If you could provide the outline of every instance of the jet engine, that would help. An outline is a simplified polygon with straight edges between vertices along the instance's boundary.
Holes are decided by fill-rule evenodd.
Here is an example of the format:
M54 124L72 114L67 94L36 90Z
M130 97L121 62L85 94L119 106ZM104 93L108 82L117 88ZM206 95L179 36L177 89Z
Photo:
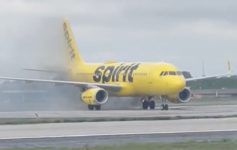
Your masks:
M106 103L108 99L108 92L101 88L96 87L94 88L90 88L86 90L83 93L82 91L81 98L81 99L85 104L90 105L100 105Z
M191 92L189 88L185 87L182 91L177 94L179 95L171 96L167 96L167 98L170 102L177 103L186 103L190 101L191 99Z

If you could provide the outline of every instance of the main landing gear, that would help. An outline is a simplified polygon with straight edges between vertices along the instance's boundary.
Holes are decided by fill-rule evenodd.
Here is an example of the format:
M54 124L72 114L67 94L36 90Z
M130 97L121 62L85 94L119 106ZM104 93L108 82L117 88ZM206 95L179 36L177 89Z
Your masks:
M101 110L101 105L88 105L88 110Z
M142 100L142 107L145 111L146 110L150 108L152 110L156 109L155 108L155 101L154 101L152 96L147 96L149 97L143 97Z
M143 97L142 100L142 107L144 110L151 109L149 110L154 110L156 105L155 101L153 96L145 96L147 97ZM168 103L167 105L167 100L166 98L161 96L160 98L161 100L161 110L168 110L169 108Z

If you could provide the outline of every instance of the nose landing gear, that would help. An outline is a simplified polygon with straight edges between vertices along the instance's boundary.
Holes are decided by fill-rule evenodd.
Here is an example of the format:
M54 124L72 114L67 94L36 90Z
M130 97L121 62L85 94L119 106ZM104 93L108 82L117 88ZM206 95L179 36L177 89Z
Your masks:
M161 110L168 110L169 108L168 104L167 103L167 99L166 98L161 96L160 98L161 100Z

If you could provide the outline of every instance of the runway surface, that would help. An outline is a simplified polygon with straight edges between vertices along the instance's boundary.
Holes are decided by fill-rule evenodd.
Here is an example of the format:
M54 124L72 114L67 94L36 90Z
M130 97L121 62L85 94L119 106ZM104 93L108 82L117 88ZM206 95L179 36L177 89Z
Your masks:
M156 110L152 111L141 110L140 105L135 105L136 107L131 106L130 110L126 109L115 110L106 108L105 110L103 105L102 107L102 111L98 111L76 110L58 110L44 111L40 110L28 111L16 111L0 112L0 118L119 118L124 117L128 118L149 117L173 117L177 116L188 117L195 117L204 116L208 117L229 116L237 116L237 97L229 97L225 98L211 98L193 99L190 103L178 104L174 104L170 103L170 111L161 111L158 102Z
M149 118L148 120L132 121L117 121L95 122L60 123L34 124L10 125L0 125L0 148L19 147L81 147L86 145L93 146L98 145L119 144L147 142L174 142L196 140L194 141L207 140L237 139L237 102L233 99L230 101L217 100L215 101L196 101L186 104L172 104L169 111L153 110L140 110L136 109L132 110L114 110L92 111L34 111L12 112L0 112L0 121L9 119L16 120L14 119L24 120L26 117L34 120L52 118L86 118L98 120L98 118L116 118L124 120L127 118ZM193 118L200 118L198 119L191 119ZM151 119L156 118L156 120Z
M71 147L76 146L83 146L88 145L92 146L100 144L118 144L132 142L171 142L189 140L210 140L230 138L233 139L237 139L237 118L223 118L221 119L200 119L178 120L173 120L165 121L167 120L151 121L133 121L111 122L95 122L73 123L36 124L32 125L6 125L0 126L0 147L41 147L56 146L65 146L67 145Z
M198 105L192 106L194 105L189 105L175 106L176 105L172 106L171 107L169 111L162 111L158 109L156 110L113 110L91 111L85 111L87 110L79 111L32 111L10 112L0 112L0 118L155 118L153 117L160 118L164 118L181 117L185 118L185 117L189 118L193 117L196 118L217 117L237 117L237 105Z

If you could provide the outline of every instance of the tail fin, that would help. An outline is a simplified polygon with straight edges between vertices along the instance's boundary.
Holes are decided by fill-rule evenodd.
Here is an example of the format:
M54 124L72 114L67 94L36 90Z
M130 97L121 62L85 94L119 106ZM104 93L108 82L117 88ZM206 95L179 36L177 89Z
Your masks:
M73 68L75 66L83 64L84 62L80 55L79 54L75 39L73 35L72 31L70 27L70 25L67 19L64 19L63 27L64 31L64 35L66 40L67 47L68 61L71 68Z

